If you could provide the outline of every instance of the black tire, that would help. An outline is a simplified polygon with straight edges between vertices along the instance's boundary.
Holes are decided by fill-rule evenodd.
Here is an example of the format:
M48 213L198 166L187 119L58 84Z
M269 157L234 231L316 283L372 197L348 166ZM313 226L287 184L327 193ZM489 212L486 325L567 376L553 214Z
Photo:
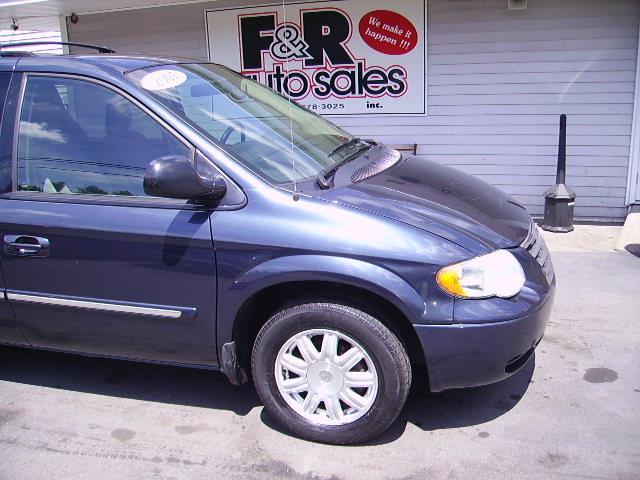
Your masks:
M267 412L287 430L300 437L314 441L333 444L354 444L363 442L381 434L396 420L405 403L411 383L411 365L405 349L397 337L381 322L372 316L350 306L317 299L313 299L285 307L271 317L261 329L255 341L252 353L251 363L254 384ZM275 378L275 362L279 351L288 339L301 332L318 328L324 328L337 331L355 340L364 348L376 367L378 378L378 388L375 400L368 411L361 417L350 423L342 425L325 425L312 422L293 410L280 393Z

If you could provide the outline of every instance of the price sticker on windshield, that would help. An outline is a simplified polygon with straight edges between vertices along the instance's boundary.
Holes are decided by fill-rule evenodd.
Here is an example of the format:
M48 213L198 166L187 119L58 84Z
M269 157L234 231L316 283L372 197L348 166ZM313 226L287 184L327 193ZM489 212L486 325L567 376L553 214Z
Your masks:
M151 91L158 91L176 87L182 84L187 80L187 76L182 72L177 70L163 69L161 70L156 70L145 75L140 81L142 88Z

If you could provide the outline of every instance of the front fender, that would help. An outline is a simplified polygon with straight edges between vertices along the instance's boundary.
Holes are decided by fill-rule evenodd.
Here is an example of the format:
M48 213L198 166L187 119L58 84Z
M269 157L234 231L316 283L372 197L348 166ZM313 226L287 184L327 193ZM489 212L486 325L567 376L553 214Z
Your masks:
M217 333L217 342L219 350L226 343L232 340L234 323L241 306L255 294L269 287L284 283L306 281L319 281L344 284L365 289L384 298L395 306L413 323L425 323L427 310L425 301L415 289L398 275L380 266L353 258L322 255L291 255L272 259L256 265L239 276L232 282L220 287L225 289L219 292L220 306Z

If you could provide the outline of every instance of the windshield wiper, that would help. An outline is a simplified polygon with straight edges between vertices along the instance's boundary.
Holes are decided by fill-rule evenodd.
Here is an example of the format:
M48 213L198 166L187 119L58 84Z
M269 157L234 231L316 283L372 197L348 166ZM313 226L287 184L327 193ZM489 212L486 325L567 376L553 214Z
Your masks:
M329 158L333 157L335 154L346 149L355 145L361 142L361 138L354 138L349 141L338 146L331 151L328 155Z
M353 138L352 140L340 145L330 152L328 156L330 158L339 152L347 150L353 150L346 155L343 159L335 163L327 169L321 169L317 176L317 183L322 189L330 188L332 184L332 179L338 169L345 164L358 157L356 154L366 148L370 148L371 144L359 138Z

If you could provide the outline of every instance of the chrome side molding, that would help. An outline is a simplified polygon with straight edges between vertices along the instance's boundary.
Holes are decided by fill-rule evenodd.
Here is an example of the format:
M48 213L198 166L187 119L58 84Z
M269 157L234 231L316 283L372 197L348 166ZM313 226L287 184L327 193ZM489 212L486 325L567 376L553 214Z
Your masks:
M152 316L156 317L177 319L181 317L183 313L182 310L165 307L150 307L119 303L110 303L85 300L81 300L59 297L37 295L7 291L6 294L7 299L11 301L21 302L86 309L129 314Z

